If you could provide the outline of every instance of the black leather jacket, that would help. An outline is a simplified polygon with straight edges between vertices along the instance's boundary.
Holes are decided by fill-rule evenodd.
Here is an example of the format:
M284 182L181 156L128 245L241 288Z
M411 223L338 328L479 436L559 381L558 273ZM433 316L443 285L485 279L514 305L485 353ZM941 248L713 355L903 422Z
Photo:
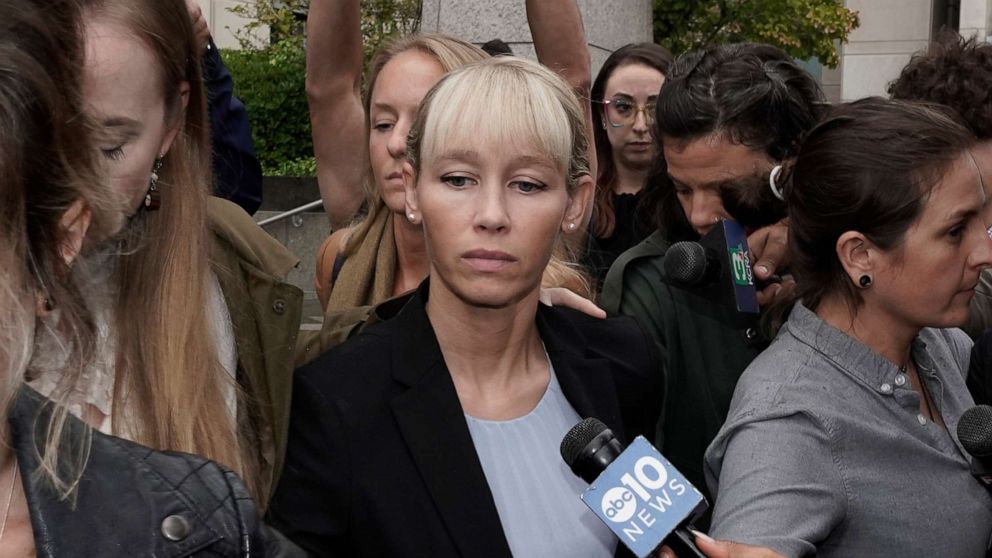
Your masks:
M253 501L238 476L222 466L199 456L172 452L159 452L126 440L93 431L85 468L76 490L69 499L60 499L39 471L39 458L33 438L44 438L51 409L40 394L25 386L10 409L9 422L27 499L38 557L168 557L205 556L218 557L305 556L302 552L260 521ZM66 444L61 455L68 456L85 449L87 430L81 421L71 416L66 427Z

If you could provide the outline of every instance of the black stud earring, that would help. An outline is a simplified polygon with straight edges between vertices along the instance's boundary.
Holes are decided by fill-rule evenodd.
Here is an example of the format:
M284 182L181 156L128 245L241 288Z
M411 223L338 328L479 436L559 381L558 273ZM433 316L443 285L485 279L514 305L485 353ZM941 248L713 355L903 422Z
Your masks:
M869 288L872 284L872 278L866 274L862 274L859 279L859 284L861 288Z

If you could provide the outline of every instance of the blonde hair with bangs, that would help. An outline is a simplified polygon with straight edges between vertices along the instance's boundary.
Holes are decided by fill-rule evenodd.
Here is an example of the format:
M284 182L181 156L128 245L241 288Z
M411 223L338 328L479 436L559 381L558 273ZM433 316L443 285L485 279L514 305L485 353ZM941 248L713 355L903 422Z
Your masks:
M408 136L407 157L416 172L439 155L439 146L450 145L518 145L521 140L550 160L565 174L567 192L571 194L582 176L590 174L583 108L571 87L559 76L544 66L524 59L502 56L476 63L454 71L443 78L425 96ZM559 237L542 279L542 287L564 287L587 298L593 298L591 284L568 247Z
M582 108L571 88L562 78L542 65L522 59L504 56L480 62L450 73L429 91L423 102L409 134L407 156L415 170L419 172L422 165L437 156L437 145L465 145L472 142L480 142L487 145L511 145L523 141L553 162L565 173L567 187L570 193L581 176L589 174L588 146Z

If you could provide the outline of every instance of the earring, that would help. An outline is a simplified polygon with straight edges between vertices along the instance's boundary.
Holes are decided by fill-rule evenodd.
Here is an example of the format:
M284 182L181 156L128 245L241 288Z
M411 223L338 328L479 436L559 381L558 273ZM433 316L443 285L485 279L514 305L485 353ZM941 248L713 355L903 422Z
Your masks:
M873 281L870 275L864 274L859 277L859 284L861 288L867 288L871 286Z
M412 222L415 220L415 214L412 212L411 212L407 214L408 220Z
M568 223L568 225L567 227L569 231L574 231L576 228L576 224L574 223Z
M160 157L155 160L151 174L149 183L149 187L144 200L144 208L149 211L154 211L159 209L161 205L160 194L157 187L159 179L159 173L163 164L163 159Z

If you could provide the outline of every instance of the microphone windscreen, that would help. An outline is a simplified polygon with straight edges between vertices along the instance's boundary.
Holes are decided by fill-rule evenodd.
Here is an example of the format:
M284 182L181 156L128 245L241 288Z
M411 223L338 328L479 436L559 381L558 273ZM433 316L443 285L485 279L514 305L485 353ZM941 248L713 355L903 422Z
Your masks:
M606 425L595 417L590 417L583 420L571 428L563 438L560 447L560 451L563 459L569 467L572 467L581 454L584 448L598 435L608 429Z
M671 245L665 254L664 267L666 278L677 283L689 286L695 286L702 282L706 276L708 263L705 246L697 242L687 241L681 241Z
M981 458L992 456L992 407L985 405L978 405L964 412L958 423L957 432L959 440L967 452L975 457Z

